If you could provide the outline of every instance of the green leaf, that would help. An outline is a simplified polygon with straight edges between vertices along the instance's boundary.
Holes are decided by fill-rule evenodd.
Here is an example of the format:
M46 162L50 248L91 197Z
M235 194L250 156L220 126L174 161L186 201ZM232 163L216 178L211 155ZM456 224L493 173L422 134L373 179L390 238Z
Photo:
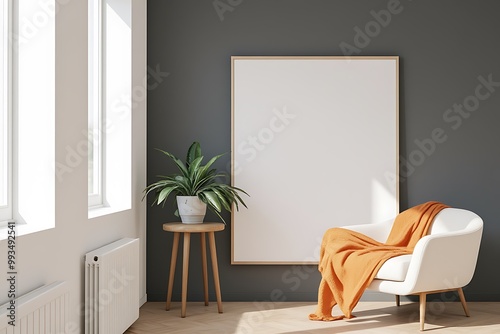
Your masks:
M245 206L245 208L248 208L246 204L242 199L237 192L234 192L234 194L241 204ZM239 210L238 206L237 201L233 202L236 203L237 211Z
M219 212L221 212L222 209L221 204L217 196L214 192L210 191L206 191L202 193L205 195L205 196L207 200L207 205L208 203L210 207L211 206Z
M171 180L161 180L150 185L145 188L144 193L143 200L150 192L154 191L158 191L164 188L165 187L171 186L175 186L177 184L175 181Z
M219 189L218 189L214 187L212 190L215 193L225 209L229 212L231 212L231 206L229 202L225 193Z
M209 174L204 175L200 173L194 182L193 186L193 190L197 192L203 191L206 187L212 184L214 184L215 180L215 174L212 172L207 173Z
M184 177L179 175L180 176L176 176L175 181L178 187L178 191L183 195L187 196L191 196L195 195L192 191L192 187L190 183L190 179L188 177Z
M163 201L167 199L171 192L175 190L176 189L175 185L174 187L169 187L162 189L158 195L157 202L158 205L162 203Z
M187 153L186 162L186 163L188 166L192 164L193 161L201 156L201 144L200 146L199 142L193 142L189 148Z
M172 154L168 152L164 151L160 149L156 149L159 151L168 156L177 166L183 175L188 176L188 171L186 167L183 162Z
M220 213L216 211L212 210L222 221L226 226L226 222Z
M193 178L199 170L199 168L203 159L203 156L200 156L190 163L188 168L189 174L190 179L194 179Z
M216 160L217 160L225 154L221 154L219 155L218 155L209 160L207 164L204 166L204 170L208 170Z

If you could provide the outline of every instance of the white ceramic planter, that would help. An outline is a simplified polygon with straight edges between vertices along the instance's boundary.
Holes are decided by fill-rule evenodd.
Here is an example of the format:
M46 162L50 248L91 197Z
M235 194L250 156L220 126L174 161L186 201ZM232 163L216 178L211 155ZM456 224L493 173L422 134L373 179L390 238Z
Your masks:
M206 204L201 201L197 196L177 196L177 200L179 215L181 218L182 223L189 224L196 224L203 223L203 220L206 214Z

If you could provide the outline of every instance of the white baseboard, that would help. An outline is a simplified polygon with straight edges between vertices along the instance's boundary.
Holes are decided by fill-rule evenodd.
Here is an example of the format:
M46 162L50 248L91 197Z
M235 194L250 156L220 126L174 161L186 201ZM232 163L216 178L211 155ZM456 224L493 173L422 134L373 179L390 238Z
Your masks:
M146 303L147 301L147 294L145 294L141 299L140 297L139 306L140 307Z

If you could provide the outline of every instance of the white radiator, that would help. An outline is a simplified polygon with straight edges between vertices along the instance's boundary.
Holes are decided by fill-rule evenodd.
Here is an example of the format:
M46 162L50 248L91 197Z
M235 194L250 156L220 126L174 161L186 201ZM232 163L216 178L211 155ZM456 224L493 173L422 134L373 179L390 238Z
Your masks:
M108 245L87 253L85 257L85 334L122 334L139 318L139 239L124 238Z
M69 293L64 282L55 282L32 291L16 299L15 300L15 311L9 310L10 302L0 306L0 334L64 334L67 320L69 297Z

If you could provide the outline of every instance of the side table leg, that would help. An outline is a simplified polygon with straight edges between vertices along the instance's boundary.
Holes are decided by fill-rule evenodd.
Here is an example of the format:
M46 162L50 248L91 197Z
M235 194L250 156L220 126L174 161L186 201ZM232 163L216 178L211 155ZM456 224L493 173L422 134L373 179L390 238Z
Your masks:
M205 306L209 305L208 284L207 262L206 255L206 234L207 233L203 232L200 235L201 245L202 267L203 282L204 294Z
M166 307L166 311L170 310L171 299L172 295L173 284L174 280L176 264L178 249L179 239L180 233L175 231L174 235L172 249L170 268L167 294Z
M214 282L216 295L218 307L218 311L219 313L223 313L221 297L220 285L219 278L218 270L217 257L216 251L215 236L214 232L208 232L209 234L209 240L211 256L212 265L212 269L214 278Z
M181 316L182 318L186 317L187 290L188 276L189 259L190 241L190 233L188 232L184 232L183 258L183 263L182 286L182 297Z

